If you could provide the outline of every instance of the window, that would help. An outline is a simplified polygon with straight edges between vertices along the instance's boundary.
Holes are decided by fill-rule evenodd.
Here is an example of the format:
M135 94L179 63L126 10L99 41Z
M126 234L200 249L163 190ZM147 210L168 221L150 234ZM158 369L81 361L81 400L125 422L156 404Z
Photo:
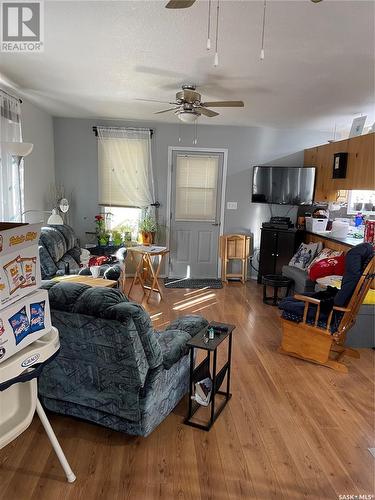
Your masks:
M98 141L98 164L99 186L99 204L103 206L141 208L147 207L155 202L153 177L151 157L151 133L149 129L132 129L109 127L97 127Z
M187 221L191 220L214 221L216 215L217 193L217 183L219 168L219 156L214 156L210 157L206 156L195 156L177 155L176 170L176 200L175 217L176 221L183 220Z
M23 160L19 163L18 159L12 152L12 144L22 142L21 119L21 110L19 101L0 90L0 220L5 221L16 221L21 219L21 215L23 211L23 196L24 192L23 173Z
M104 210L106 217L106 221L107 229L111 230L118 230L123 233L131 232L133 242L136 241L138 237L138 232L139 222L141 218L142 210L138 208L120 207L106 206Z
M347 214L355 214L359 212L368 215L375 215L375 191L369 190L350 190L348 197L348 203Z

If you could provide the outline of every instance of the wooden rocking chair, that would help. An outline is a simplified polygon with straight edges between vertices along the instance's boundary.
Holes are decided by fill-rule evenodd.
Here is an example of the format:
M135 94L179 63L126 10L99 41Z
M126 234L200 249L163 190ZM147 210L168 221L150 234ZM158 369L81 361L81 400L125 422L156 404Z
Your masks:
M344 373L348 373L348 367L340 361L344 355L360 359L359 351L344 346L347 333L354 323L359 309L373 281L374 264L375 258L373 257L365 269L346 308L334 306L328 317L325 329L318 326L320 311L320 300L302 295L295 295L296 299L305 302L302 322L298 323L281 318L282 324L282 342L278 352L325 366ZM307 324L307 318L309 304L317 305L314 324ZM331 331L332 318L335 311L344 313L335 331Z

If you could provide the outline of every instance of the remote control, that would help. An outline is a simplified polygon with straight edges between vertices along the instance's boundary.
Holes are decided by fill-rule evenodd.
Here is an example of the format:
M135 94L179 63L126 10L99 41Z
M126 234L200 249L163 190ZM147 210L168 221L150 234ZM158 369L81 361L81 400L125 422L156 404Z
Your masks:
M214 325L212 325L213 329L218 332L223 333L227 332L228 331L228 327L224 326Z

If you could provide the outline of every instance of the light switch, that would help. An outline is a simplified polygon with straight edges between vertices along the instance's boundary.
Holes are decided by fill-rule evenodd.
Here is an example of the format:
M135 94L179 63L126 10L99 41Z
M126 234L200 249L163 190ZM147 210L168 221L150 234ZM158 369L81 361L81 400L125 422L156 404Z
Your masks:
M227 202L227 209L230 210L237 210L237 202Z

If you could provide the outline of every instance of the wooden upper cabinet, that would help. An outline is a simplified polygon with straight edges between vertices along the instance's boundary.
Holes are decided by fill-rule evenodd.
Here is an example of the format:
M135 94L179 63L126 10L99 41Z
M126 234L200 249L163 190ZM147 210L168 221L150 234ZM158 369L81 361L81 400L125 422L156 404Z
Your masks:
M348 141L349 145L348 150L348 162L346 179L349 187L346 189L368 189L375 190L375 176L374 151L375 133L369 134L353 138Z
M313 147L315 148L310 148L305 150L304 153L304 166L316 166L317 156L318 147Z
M316 174L315 201L336 201L339 190L368 189L375 190L375 177L374 150L375 134L371 133L353 138L335 142L312 148L306 149L304 156L304 166L315 166L317 170ZM333 168L334 154L340 152L348 152L348 158L346 179L333 179Z

